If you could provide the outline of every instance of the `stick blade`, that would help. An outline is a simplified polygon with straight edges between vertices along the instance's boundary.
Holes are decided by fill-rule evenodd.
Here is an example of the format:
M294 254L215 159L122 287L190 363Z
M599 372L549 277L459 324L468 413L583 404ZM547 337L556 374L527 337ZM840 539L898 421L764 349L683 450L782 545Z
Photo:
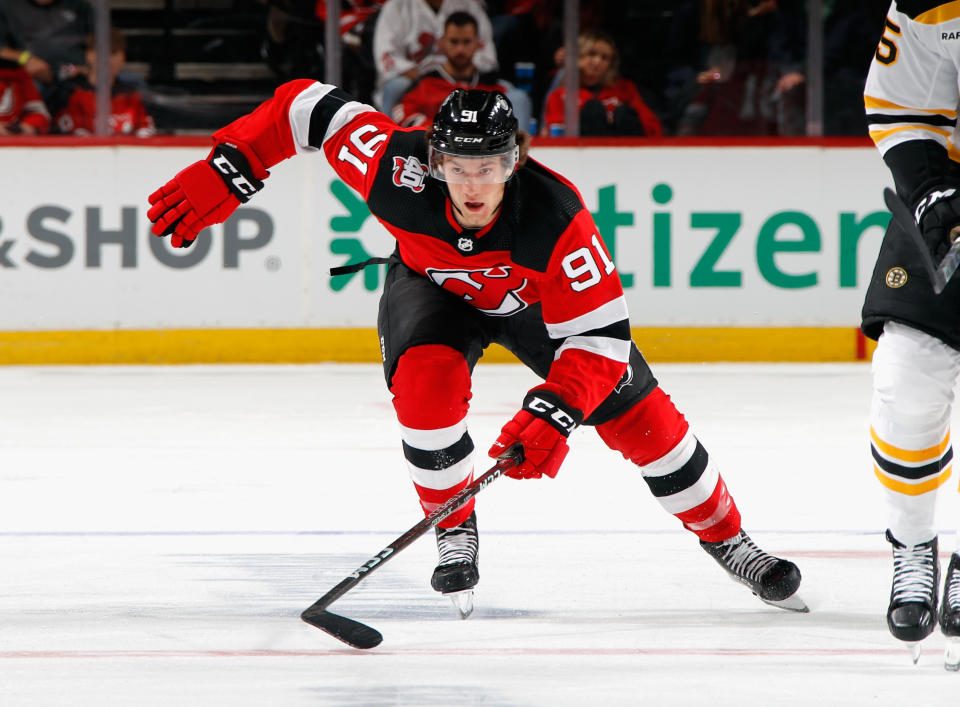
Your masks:
M333 613L321 608L310 607L301 613L301 620L325 632L343 642L355 648L362 649L370 649L380 644L384 637L377 631L371 627L349 618Z

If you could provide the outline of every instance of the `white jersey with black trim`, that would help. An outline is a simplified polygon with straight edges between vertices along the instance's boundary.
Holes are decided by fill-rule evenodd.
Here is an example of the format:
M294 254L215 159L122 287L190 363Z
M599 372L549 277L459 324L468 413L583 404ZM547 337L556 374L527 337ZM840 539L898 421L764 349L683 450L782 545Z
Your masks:
M957 134L957 111L960 92L960 1L942 2L892 1L885 23L884 29L868 73L864 94L870 136L884 156L892 147L914 140L934 141L945 149L952 160L960 163L960 138Z

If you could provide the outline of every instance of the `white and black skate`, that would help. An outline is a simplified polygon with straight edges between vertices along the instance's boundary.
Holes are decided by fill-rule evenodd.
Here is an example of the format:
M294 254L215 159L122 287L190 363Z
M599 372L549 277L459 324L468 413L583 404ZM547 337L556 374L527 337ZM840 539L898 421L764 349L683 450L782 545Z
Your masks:
M947 643L945 651L945 669L953 671L960 670L960 555L952 553L945 579L939 618L939 622L942 632L947 639Z
M899 640L907 642L914 664L918 661L920 654L920 642L933 631L937 614L939 565L938 560L938 543L936 537L925 543L907 546L895 539L888 529L885 536L892 546L894 569L890 601L887 613L887 623L891 634Z
M794 563L772 556L756 546L747 534L741 530L739 534L727 540L713 543L700 541L701 546L723 567L734 580L744 584L759 598L766 603L779 608L800 612L808 612L809 608L796 594L801 581L800 571Z
M449 597L462 618L466 618L473 612L473 589L479 581L478 559L478 537L475 511L462 524L449 529L435 527L439 554L439 564L434 570L431 580L431 585L433 589Z

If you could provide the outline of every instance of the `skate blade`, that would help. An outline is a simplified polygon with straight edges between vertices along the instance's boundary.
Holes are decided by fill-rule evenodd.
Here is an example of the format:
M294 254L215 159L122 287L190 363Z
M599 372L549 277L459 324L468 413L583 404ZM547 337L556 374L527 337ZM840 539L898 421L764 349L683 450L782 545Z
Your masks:
M469 589L456 592L445 593L444 596L449 598L451 602L458 612L461 619L465 619L469 617L473 611L474 607L473 599L475 594L472 589Z
M944 654L944 666L946 670L952 671L956 671L960 670L960 637L950 637L948 639Z
M917 664L921 655L921 643L918 641L914 642L906 642L907 647L911 657L912 661L915 665Z
M782 600L769 600L761 598L765 603L775 607L789 611L804 613L809 613L809 608L801 598L795 594Z

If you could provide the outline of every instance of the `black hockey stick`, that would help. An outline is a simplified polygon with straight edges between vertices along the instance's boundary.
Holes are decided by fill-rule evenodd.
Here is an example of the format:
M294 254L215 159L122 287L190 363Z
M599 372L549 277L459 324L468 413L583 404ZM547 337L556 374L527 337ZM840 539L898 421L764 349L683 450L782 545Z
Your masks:
M301 620L356 648L363 649L373 648L381 643L383 636L371 627L349 618L327 611L327 607L348 592L374 571L454 512L467 501L508 470L519 464L522 459L522 447L515 445L502 455L493 467L487 471L366 562L301 613Z
M942 292L960 264L960 227L956 227L950 231L951 247L940 263L936 264L910 209L896 193L891 188L884 188L884 200L887 207L900 227L905 231L914 243L918 250L925 270L931 282L934 291L937 295Z

